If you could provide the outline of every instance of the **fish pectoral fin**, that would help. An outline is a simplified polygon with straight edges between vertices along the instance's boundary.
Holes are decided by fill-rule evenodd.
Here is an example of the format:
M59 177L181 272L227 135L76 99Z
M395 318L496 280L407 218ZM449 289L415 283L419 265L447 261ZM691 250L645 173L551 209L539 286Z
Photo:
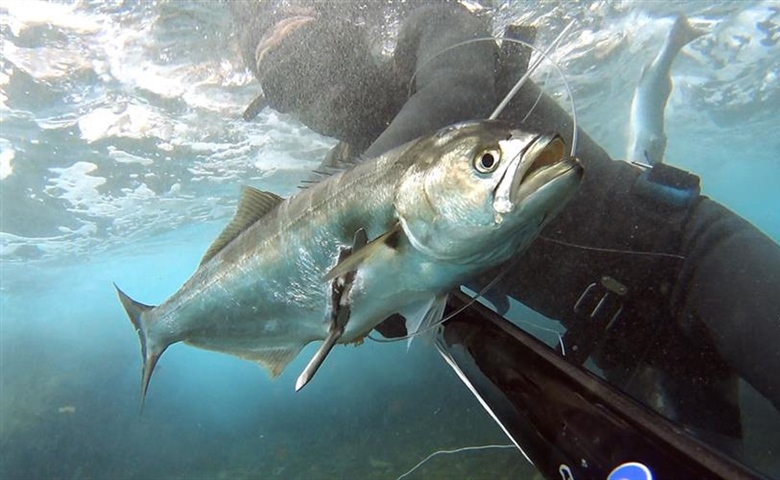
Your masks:
M409 333L408 344L408 348L415 337L423 335L427 338L432 338L435 331L434 327L441 322L444 315L444 311L447 303L447 294L433 297L426 301L414 304L400 313L406 320L406 329Z
M341 259L325 276L323 280L327 282L341 276L344 276L350 272L357 271L362 264L378 252L389 248L395 250L398 244L399 236L404 234L400 224L396 224L389 231L361 247L363 248L354 248L351 254L345 258ZM356 237L353 243L357 244L360 240L358 237L359 232L363 231L363 235L366 235L362 228L356 233Z
M285 199L270 192L262 191L246 185L243 189L235 215L231 221L217 238L211 245L205 254L200 263L202 265L212 258L228 244L250 226L265 215Z
M294 345L294 346L267 348L260 350L237 352L234 353L241 358L256 362L268 371L272 378L278 377L289 363L299 354L304 345Z

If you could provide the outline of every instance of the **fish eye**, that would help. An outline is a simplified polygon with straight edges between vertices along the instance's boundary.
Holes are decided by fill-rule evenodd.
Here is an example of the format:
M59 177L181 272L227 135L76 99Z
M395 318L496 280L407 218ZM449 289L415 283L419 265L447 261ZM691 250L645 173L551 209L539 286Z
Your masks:
M500 152L495 149L488 149L479 153L475 156L473 161L474 167L479 173L490 173L496 170L500 162Z

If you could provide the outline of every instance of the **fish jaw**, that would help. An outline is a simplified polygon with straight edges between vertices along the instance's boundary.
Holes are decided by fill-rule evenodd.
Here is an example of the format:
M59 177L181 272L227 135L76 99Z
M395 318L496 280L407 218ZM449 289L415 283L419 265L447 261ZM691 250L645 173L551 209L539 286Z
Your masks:
M530 145L517 154L517 158L513 159L501 180L496 190L493 206L497 214L509 215L515 208L519 208L539 190L554 188L548 185L555 181L557 177L564 175L570 170L582 170L578 166L578 161L565 157L565 143L559 135L555 134L538 135L531 140L522 139Z

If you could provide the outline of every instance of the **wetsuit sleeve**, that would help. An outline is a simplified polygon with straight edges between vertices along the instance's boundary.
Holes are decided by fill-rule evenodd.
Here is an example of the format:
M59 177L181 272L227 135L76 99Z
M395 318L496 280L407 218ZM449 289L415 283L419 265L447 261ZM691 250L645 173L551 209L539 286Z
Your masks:
M375 156L411 140L434 132L440 128L460 121L487 117L497 103L495 88L495 64L497 56L497 47L493 40L463 45L457 45L470 39L487 37L491 34L487 25L462 7L448 4L424 7L414 11L404 25L400 34L394 61L398 76L410 79L410 97L382 134L373 142L365 153L369 156Z
M747 221L712 200L702 197L687 214L687 219L673 220L661 214L653 203L634 193L637 171L626 163L611 160L605 151L584 132L580 130L577 154L585 166L586 174L579 194L543 232L544 239L533 244L520 262L517 275L508 274L506 280L487 294L495 304L505 302L501 297L506 293L547 316L561 321L568 327L579 321L572 309L588 284L606 274L623 280L630 277L635 299L633 312L637 318L672 322L682 328L687 341L694 345L711 344L726 363L780 410L780 246ZM539 94L537 86L529 82L511 103L505 114L509 119L522 119L532 107L534 113L520 126L543 131L556 130L571 142L571 117L546 94L533 106ZM666 252L680 255L684 259L679 275L674 259L623 254L630 251ZM596 252L563 246L545 239L614 250L614 254ZM663 287L668 282L675 294L669 299Z
M706 331L722 357L780 411L780 246L749 223L716 202L703 198L694 210L683 237L682 253L687 257L673 302L690 331L698 322L706 326Z

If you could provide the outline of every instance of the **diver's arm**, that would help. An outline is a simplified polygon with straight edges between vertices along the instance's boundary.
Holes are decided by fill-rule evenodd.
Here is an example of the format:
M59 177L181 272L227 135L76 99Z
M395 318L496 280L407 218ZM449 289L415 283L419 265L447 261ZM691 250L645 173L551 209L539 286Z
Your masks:
M674 295L673 307L680 311L680 318L684 321L701 322L721 355L739 374L780 410L780 246L739 216L713 201L703 198L693 211L683 237L682 254L686 256L685 266Z
M703 197L687 214L687 222L676 223L671 217L664 223L656 223L653 216L664 217L652 204L632 193L638 172L627 163L613 161L605 151L580 129L576 154L582 161L586 170L580 193L542 233L545 237L585 246L613 248L626 254L632 251L670 251L676 247L684 258L684 271L675 287L675 297L669 306L676 319L694 319L705 326L718 352L734 370L780 409L780 246L742 218L715 202ZM601 254L584 250L578 261L565 262L560 254L577 250L565 247L555 250L549 240L541 240L534 243L520 264L522 273L515 281L519 286L512 293L532 308L569 325L576 321L572 307L580 293L571 280L584 271L592 270L594 279L606 272L600 264L604 262ZM534 112L519 126L544 131L557 130L570 145L572 117L547 95L541 95L538 104L539 87L529 81L501 116L515 121L524 118L532 107ZM649 245L642 245L640 232L652 232ZM634 270L641 273L641 257L632 256ZM500 304L503 287L499 285L492 294ZM600 231L597 226L605 223L604 218L610 219L607 231ZM655 305L661 315L665 305ZM647 228L638 230L640 220ZM678 244L677 235L682 236L682 245ZM693 342L707 341L692 337Z
M580 131L577 153L585 165L586 171L580 194L543 232L544 236L567 240L578 245L613 248L624 251L668 251L667 247L678 248L683 259L683 271L676 283L669 307L676 321L692 321L703 326L718 352L733 369L780 410L780 246L751 224L714 201L704 197L686 214L688 220L678 225L670 216L667 223L656 224L658 230L651 240L665 246L659 250L634 244L636 234L651 229L636 229L654 216L655 207L645 199L633 194L631 185L636 175L626 163L612 161L603 149ZM520 299L539 311L570 325L576 321L571 306L580 290L561 287L588 267L599 275L603 273L597 262L605 263L598 253L583 254L581 264L562 265L560 255L557 262L547 259L553 246L542 240L533 245L525 258L543 274L526 269L522 281L528 290L518 289ZM525 125L542 130L561 128L560 133L570 142L571 117L551 99L544 95ZM537 96L537 86L528 83L511 105L510 115L524 115ZM608 231L598 232L604 214L613 221ZM633 257L635 272L642 269L641 257ZM571 302L561 301L569 290L576 292ZM555 278L547 288L541 286L549 276ZM690 338L695 343L708 342L704 338ZM681 245L673 246L677 235L681 235ZM691 328L688 333L694 337L697 329ZM666 242L662 237L673 234Z
M498 102L495 90L495 66L497 51L496 42L489 41L457 46L437 56L441 52L469 39L488 37L490 33L487 25L459 5L439 5L420 8L413 12L404 25L396 50L395 63L399 77L412 79L411 89L413 93L390 124L365 152L366 156L375 156L420 136L433 132L442 127L468 119L487 118Z
M714 201L703 197L687 214L687 221L678 226L670 217L652 237L666 247L678 243L662 241L663 236L679 230L682 240L678 253L684 257L683 271L676 284L669 308L677 321L693 320L703 325L719 353L732 368L780 410L780 246L751 224ZM639 222L652 217L655 207L645 199L632 194L630 185L635 181L628 164L611 160L604 150L580 131L577 153L585 165L586 171L580 194L543 232L545 236L564 239L577 245L613 248L626 251L637 250L660 251L633 244ZM540 278L552 276L557 277L549 291L530 291L525 294L530 305L548 315L565 321L573 315L571 305L560 301L565 295L554 289L567 281L559 274L566 271L565 278L576 278L576 273L553 261L539 263L552 269L523 280L538 287ZM559 131L569 142L571 119L552 99L544 95L526 124L542 130L568 125ZM536 86L529 83L513 101L513 112L517 115L524 114L536 97ZM607 232L599 232L596 227L606 212L614 223ZM548 252L552 247L543 240L534 244L527 258L537 251ZM641 271L641 257L633 257L634 271ZM600 258L598 253L583 256L585 264L589 258ZM707 342L701 338L690 338L694 343ZM603 273L594 263L592 271ZM620 184L627 190L621 195Z

